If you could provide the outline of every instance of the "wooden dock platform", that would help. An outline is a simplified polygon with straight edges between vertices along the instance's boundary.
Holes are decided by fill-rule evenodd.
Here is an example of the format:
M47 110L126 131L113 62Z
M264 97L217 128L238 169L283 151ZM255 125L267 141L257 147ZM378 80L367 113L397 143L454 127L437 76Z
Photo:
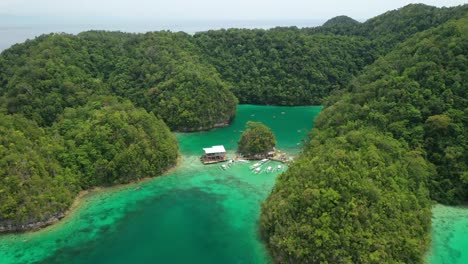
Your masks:
M203 160L201 157L201 161L204 165L213 164L224 162L228 161L228 159L224 158L225 159L215 160Z

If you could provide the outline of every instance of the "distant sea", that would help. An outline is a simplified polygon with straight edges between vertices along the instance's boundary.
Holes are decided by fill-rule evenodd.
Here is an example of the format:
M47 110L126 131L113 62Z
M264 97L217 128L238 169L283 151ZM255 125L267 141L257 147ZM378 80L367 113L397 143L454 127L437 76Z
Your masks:
M124 32L139 33L166 30L177 32L182 31L191 34L204 31L221 29L236 28L243 28L252 29L256 28L263 29L268 29L280 26L283 27L295 26L299 28L321 26L326 20L321 19L299 20L254 20L250 21L246 20L240 21L192 21L150 22L147 23L141 22L136 23L132 22L124 23L120 22L112 23L87 24L83 23L71 23L61 24L54 21L54 23L32 23L30 20L25 23L20 21L7 22L0 20L0 52L17 43L22 43L28 39L32 39L43 34L54 33L65 33L76 34L84 31L95 30L120 31Z

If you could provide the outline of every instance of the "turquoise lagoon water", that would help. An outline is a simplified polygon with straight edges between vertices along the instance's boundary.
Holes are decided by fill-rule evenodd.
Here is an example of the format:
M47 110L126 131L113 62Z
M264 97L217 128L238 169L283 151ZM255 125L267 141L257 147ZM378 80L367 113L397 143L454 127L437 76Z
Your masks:
M427 263L436 264L464 264L468 263L468 207L452 207L440 205L436 205L433 209L432 228L432 246L427 258Z
M270 126L277 136L279 149L290 153L297 153L304 137L311 128L313 119L321 109L320 107L278 107L243 105L238 107L238 113L232 124L228 127L206 132L177 135L182 155L181 165L168 175L133 185L117 187L90 193L73 213L57 224L37 232L0 236L0 263L148 263L270 263L269 257L259 237L258 224L261 202L268 196L279 172L271 173L253 174L249 168L249 164L238 163L227 170L222 170L219 165L202 165L199 160L203 147L220 144L224 144L230 155L233 155L242 130L248 120L261 121Z
M237 117L229 127L206 132L177 135L182 155L181 166L167 175L134 185L116 187L88 194L73 213L58 223L37 232L0 236L0 264L21 263L196 263L269 263L270 259L258 235L258 224L261 202L267 197L279 172L254 175L249 169L249 164L237 164L227 170L221 170L219 165L202 166L198 159L203 147L220 144L224 145L232 157L244 125L248 120L264 122L274 130L278 140L278 148L290 154L298 153L308 131L312 128L312 121L321 109L320 107L278 107L243 105L238 108ZM436 205L433 210L432 233L433 242L426 262L433 264L446 264L468 263L468 209Z

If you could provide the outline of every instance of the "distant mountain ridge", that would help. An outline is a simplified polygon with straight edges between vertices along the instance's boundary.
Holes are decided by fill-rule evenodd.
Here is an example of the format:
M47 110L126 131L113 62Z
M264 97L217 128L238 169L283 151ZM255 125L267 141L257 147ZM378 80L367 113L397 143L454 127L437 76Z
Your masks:
M444 8L439 8L422 4L410 4L399 9L386 12L384 14L371 18L360 24L352 23L343 23L333 24L326 27L318 27L306 29L307 32L314 33L327 33L351 36L361 36L373 40L375 44L384 49L382 54L386 53L397 44L403 41L410 36L416 33L439 25L449 20L463 17L468 11L468 4L455 7Z
M207 31L193 35L164 31L135 34L118 32L90 31L77 34L48 34L9 48L0 55L0 136L0 223L7 230L24 230L35 222L47 222L48 218L56 218L67 208L78 191L91 187L131 181L145 174L157 175L175 163L177 146L167 127L177 131L198 131L229 123L234 116L237 103L288 105L324 104L325 108L315 122L316 126L302 154L289 170L278 178L275 188L263 206L261 221L262 234L276 262L297 263L420 263L429 241L431 199L441 202L455 204L467 201L468 178L467 171L467 68L468 5L450 8L437 8L424 5L409 5L360 23L346 17L333 18L326 26L313 28L279 27L267 30L232 29ZM25 162L26 153L32 154L31 163Z
M326 21L322 26L323 27L328 27L340 25L353 24L357 24L361 23L357 21L350 17L343 15L341 16L337 16L333 18Z

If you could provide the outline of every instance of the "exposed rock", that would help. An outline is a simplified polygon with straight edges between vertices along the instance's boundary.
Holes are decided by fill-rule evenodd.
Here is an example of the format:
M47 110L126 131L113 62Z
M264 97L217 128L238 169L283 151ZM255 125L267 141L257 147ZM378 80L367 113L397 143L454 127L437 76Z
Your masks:
M65 216L66 215L62 212L58 212L46 218L41 221L29 221L17 224L15 224L10 221L0 222L0 233L5 233L22 232L34 230L37 230L57 222Z

